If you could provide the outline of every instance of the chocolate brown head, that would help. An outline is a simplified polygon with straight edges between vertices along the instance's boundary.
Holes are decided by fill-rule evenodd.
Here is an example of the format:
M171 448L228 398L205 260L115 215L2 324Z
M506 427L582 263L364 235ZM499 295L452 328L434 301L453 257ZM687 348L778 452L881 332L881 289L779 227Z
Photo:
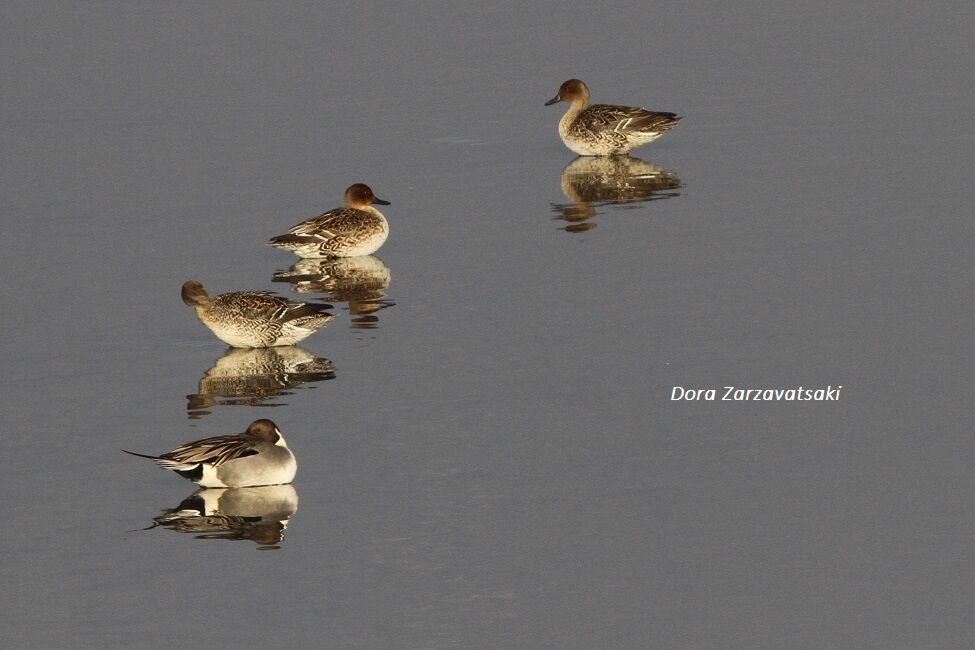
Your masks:
M248 427L245 433L251 436L256 437L271 443L276 444L281 439L281 432L273 422L267 419L260 419L251 423Z
M588 101L590 96L586 84L580 80L576 79L571 79L564 82L560 87L557 95L544 105L551 105L563 101L573 102L579 100Z
M388 201L383 200L376 197L371 189L368 185L361 183L356 183L347 188L344 197L344 203L346 207L359 208L375 204L382 205L391 205Z

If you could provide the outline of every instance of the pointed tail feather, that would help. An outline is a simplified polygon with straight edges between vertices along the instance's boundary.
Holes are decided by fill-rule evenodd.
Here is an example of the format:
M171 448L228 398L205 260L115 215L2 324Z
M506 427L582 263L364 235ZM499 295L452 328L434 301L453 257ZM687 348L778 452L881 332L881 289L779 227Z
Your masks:
M156 456L147 455L139 453L129 451L122 449L120 451L131 455L148 459L159 462L160 458Z
M152 460L165 469L169 469L178 472L195 470L200 464L199 462L184 463L168 458L164 457L147 455L129 451L122 449L123 453Z
M310 245L314 245L318 240L312 237L292 234L291 233L272 237L267 244L274 247L290 249L292 248Z
M333 305L322 303L304 303L302 305L288 309L280 320L285 322L292 321L310 316L317 316L322 315L327 316L331 316L331 314L322 313L326 310L333 309Z

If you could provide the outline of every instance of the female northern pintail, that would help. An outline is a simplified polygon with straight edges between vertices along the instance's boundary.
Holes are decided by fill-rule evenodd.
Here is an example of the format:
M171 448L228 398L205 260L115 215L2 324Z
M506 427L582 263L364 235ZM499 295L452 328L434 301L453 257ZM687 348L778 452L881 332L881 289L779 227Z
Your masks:
M190 418L198 418L207 414L209 409L216 405L258 405L285 395L290 395L292 390L309 383L335 379L335 366L327 359L318 357L297 346L278 346L267 348L228 348L199 381L197 394L187 395L187 410Z
M681 118L671 112L653 112L642 108L597 104L589 106L590 94L587 85L578 79L569 79L562 84L557 95L544 105L551 105L561 101L571 102L569 107L559 123L559 133L567 148L580 155L605 155L622 154L658 138L664 132L674 127Z
M280 431L271 420L259 419L250 424L244 433L218 436L183 444L171 451L157 456L146 455L122 450L126 453L153 460L162 467L171 470L203 487L214 488L245 487L291 483L296 473L297 464Z
M332 315L323 311L332 307L327 304L313 304L287 300L267 291L233 292L219 295L211 300L202 285L195 281L187 281L182 287L182 298L185 304L194 308L199 319L206 326L222 341L234 347L254 348L296 344L334 319Z
M317 217L302 222L289 229L288 233L270 239L271 246L291 251L303 258L353 257L371 254L380 248L388 237L388 225L384 215L371 205L389 205L389 203L376 197L370 187L361 183L350 185L344 195L344 207L331 210Z

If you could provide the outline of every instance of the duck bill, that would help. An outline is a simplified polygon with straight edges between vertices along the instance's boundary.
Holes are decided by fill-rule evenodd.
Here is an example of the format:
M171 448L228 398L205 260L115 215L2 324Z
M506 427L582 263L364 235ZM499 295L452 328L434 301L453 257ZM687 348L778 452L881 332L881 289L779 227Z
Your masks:
M377 197L374 197L372 204L377 205L391 205L391 203L387 201L381 199Z
M550 101L545 102L545 106L547 106L552 105L561 101L561 99L560 95L556 95L556 96L549 100Z

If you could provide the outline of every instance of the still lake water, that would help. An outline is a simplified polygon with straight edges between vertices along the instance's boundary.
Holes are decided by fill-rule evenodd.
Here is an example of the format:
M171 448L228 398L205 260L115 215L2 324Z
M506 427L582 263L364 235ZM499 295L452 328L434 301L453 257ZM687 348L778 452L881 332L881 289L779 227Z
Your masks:
M160 647L206 645L450 648L971 647L975 642L975 447L972 436L972 327L973 11L968 4L807 3L736 6L495 2L467 8L444 2L269 5L92 2L69 4L6 3L0 13L3 256L4 561L0 565L0 643L5 647ZM291 516L285 532L260 524L217 537L174 521L142 531L194 493L192 485L118 449L158 453L186 440L239 431L259 416L276 420L299 459L294 490L222 502L228 514ZM179 286L192 277L213 291L265 289L333 302L338 319L295 350L236 358L180 302ZM340 203L344 187L359 180L387 200L391 234L358 290L296 268L294 256L264 246L268 237ZM685 116L678 128L611 168L586 168L559 141L555 126L565 107L542 106L570 76L588 81L595 101L640 105ZM794 387L843 386L839 402L671 402L672 387Z

